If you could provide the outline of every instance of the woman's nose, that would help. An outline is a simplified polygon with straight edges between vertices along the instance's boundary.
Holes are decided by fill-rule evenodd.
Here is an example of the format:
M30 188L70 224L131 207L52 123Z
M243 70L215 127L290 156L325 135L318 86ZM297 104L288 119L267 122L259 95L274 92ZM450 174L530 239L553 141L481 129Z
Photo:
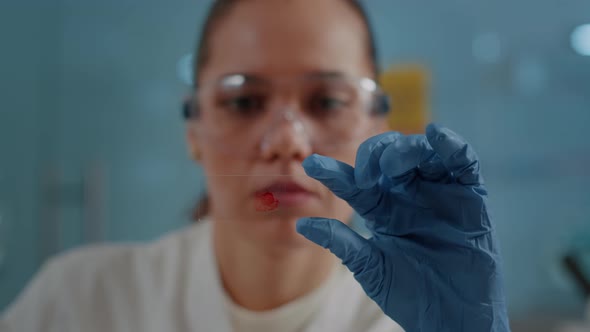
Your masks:
M278 118L270 127L263 137L260 145L262 158L266 160L287 159L295 159L302 161L312 153L309 133L302 120L292 109L281 111Z

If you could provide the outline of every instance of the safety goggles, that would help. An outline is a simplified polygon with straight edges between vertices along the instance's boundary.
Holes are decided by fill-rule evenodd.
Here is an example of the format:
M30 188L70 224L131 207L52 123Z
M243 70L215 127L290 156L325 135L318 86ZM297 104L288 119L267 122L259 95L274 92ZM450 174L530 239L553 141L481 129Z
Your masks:
M377 116L382 116L389 111L389 100L374 80L367 78L358 78L336 73L326 73L322 72L289 79L269 80L256 76L244 74L233 74L225 76L216 81L206 83L196 88L184 104L183 113L185 119L190 121L199 138L214 146L220 151L237 155L252 155L282 134L281 130L293 130L297 137L306 141L314 151L327 153L358 142L375 123L372 119Z

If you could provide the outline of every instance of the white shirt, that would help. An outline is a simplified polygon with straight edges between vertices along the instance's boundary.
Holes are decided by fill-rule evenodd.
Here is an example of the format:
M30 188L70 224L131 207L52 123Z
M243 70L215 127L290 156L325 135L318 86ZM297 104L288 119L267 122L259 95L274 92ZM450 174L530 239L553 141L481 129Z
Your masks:
M149 244L95 246L73 251L50 260L12 306L0 318L0 332L76 332L80 331L143 332L251 332L324 332L328 331L347 332L396 332L404 330L383 313L374 302L369 299L349 271L341 268L320 288L297 300L271 311L260 313L250 312L233 304L225 294L218 274L211 244L211 228L209 222L202 222L187 229L173 233Z
M304 331L314 320L317 316L317 313L321 311L325 298L338 289L336 288L349 273L341 264L333 272L330 277L322 286L300 298L278 308L264 312L255 312L241 307L232 302L229 296L225 295L224 300L227 308L234 332L253 332L266 331L299 332Z

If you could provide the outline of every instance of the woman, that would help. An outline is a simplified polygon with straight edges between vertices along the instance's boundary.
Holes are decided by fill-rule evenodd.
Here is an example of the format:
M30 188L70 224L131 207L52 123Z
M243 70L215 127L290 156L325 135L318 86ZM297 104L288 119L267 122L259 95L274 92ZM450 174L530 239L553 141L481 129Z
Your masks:
M202 165L208 181L209 215L194 226L147 245L126 245L86 248L51 260L3 318L2 328L13 331L402 331L398 323L407 331L508 331L498 254L485 205L485 195L475 154L461 138L443 127L429 126L426 136L407 137L386 131L382 114L387 105L374 80L377 73L373 41L366 17L357 3L351 0L293 1L259 0L246 1L222 0L214 4L204 28L195 66L195 91L186 110L188 147L192 156ZM374 237L366 241L337 220L349 221L354 208L365 220Z

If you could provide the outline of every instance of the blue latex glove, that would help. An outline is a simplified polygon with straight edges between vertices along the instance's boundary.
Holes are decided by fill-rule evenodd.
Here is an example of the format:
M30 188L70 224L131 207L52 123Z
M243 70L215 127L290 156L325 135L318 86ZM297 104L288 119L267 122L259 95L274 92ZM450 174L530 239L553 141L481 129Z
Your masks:
M324 156L312 155L303 162L306 173L321 182L339 197L345 200L364 218L374 237L368 240L357 234L340 221L322 218L305 218L298 221L297 230L308 239L334 252L352 272L365 291L381 308L385 313L409 332L468 332L509 331L499 250L486 206L487 193L480 175L478 159L471 147L458 135L446 128L429 125L426 135L404 136L392 131L369 139L360 146L354 167Z

